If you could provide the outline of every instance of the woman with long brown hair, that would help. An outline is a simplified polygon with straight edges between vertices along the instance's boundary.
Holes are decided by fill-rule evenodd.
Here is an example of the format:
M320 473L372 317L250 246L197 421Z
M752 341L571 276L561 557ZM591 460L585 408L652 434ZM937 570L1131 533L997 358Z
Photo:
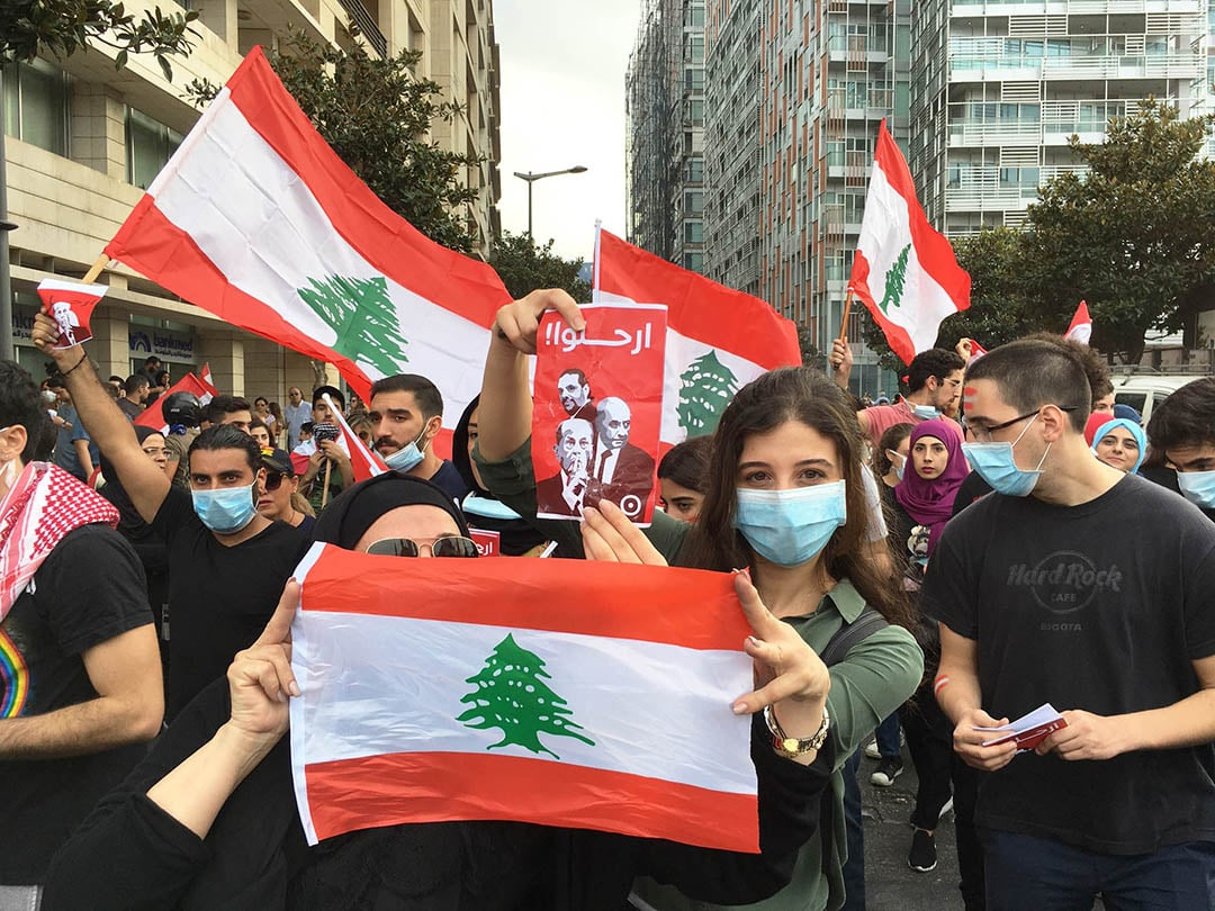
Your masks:
M772 615L791 625L819 656L838 634L873 609L886 620L825 669L830 685L805 697L818 730L785 737L773 745L779 754L795 760L798 750L781 753L782 744L830 741L835 763L831 797L824 797L824 826L802 846L791 884L753 908L836 909L844 902L842 868L845 852L842 765L874 728L915 690L923 671L923 656L909 630L912 617L897 577L871 560L863 439L853 408L842 390L807 368L787 368L767 373L741 390L725 411L716 432L704 505L695 527L658 515L645 534L610 505L585 510L580 539L588 558L652 564L667 563L721 571L745 568L755 588L748 587ZM554 308L576 330L583 322L575 303L561 291L536 292L499 310L482 390L480 439L475 455L486 486L521 515L535 517L535 480L530 458L531 402L525 353L533 351L536 328L543 311ZM693 907L692 901L674 888L641 878L635 886L639 898L660 911ZM572 523L542 523L549 537L569 536ZM770 711L766 717L774 732L781 732L781 721ZM748 641L747 652L757 654L766 644Z

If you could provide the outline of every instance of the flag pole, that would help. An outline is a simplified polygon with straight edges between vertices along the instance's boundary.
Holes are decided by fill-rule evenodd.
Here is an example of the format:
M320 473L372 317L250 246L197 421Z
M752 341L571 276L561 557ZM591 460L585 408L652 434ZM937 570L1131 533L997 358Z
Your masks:
M101 253L85 275L81 281L85 284L93 283L108 264L110 259L107 253Z
M326 507L329 494L332 463L327 457L326 462L321 503L322 510Z
M848 336L847 329L853 302L853 289L850 287L847 292L844 310L841 322L839 337L840 340L846 342Z
M599 295L600 273L600 252L602 223L602 219L596 219L595 223L593 253L592 274L592 302L596 301Z

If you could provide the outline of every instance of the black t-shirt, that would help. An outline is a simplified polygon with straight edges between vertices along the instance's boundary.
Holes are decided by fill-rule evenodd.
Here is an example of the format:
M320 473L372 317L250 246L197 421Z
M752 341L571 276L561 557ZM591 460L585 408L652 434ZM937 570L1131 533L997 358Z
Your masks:
M96 698L81 655L92 647L152 621L144 581L144 570L132 548L117 532L103 525L85 525L67 534L47 557L0 627L0 719L38 716ZM146 745L136 744L91 755L51 760L0 761L0 790L4 805L0 827L0 884L23 885L41 883L52 855L104 794L119 783L146 753Z
M284 523L275 522L255 536L233 547L222 545L195 514L190 493L172 487L152 524L167 545L170 581L169 588L170 659L166 713L169 720L210 682L225 673L236 652L248 647L257 638L274 611L285 585L307 546L306 535Z
M921 593L922 608L961 635L977 641L982 705L992 716L1015 718L1048 701L1061 711L1080 708L1104 716L1162 708L1194 694L1198 687L1191 662L1215 653L1215 530L1194 506L1140 478L1129 475L1096 500L1066 509L1035 500L992 494L954 517L942 535ZM1109 854L1151 853L1163 845L1215 838L1215 746L1127 753L1107 761L1065 761L1053 755L1020 754L1002 771L984 777L976 821L991 828L1053 838Z
M436 473L428 480L439 487L446 493L458 504L467 496L469 490L459 472L451 461L445 459Z
M964 509L983 497L993 492L993 488L975 471L971 471L958 489L955 499L952 516L956 516Z

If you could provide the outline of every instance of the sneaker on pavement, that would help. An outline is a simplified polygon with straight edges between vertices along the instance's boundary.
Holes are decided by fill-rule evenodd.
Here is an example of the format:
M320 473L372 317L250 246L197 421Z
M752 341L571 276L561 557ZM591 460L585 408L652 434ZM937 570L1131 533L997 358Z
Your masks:
M876 739L869 742L864 749L864 754L866 758L873 760L878 760L882 759Z
M870 775L870 784L881 787L888 787L892 785L897 777L903 772L903 762L897 758L883 758L874 772Z
M908 863L911 868L919 872L931 872L937 865L937 854L934 834L918 828L914 830L912 843L908 857Z

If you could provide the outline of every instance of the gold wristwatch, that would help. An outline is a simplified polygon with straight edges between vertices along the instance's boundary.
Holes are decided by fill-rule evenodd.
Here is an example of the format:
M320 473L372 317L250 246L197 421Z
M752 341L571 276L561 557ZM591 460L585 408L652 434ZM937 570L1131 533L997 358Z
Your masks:
M770 704L763 709L764 720L773 738L773 750L784 758L794 758L821 748L825 741L830 727L830 720L825 703L822 712L822 721L818 729L811 737L801 739L789 737L781 727Z

